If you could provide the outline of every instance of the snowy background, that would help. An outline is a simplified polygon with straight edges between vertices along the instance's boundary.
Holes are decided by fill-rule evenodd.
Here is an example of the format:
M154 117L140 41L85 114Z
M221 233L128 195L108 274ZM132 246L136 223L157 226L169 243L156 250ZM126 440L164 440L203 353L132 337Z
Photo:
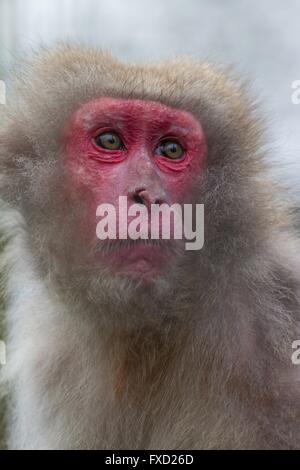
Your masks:
M0 79L6 80L8 71L26 51L41 44L50 45L59 40L65 40L94 45L111 50L120 58L127 61L134 60L145 61L186 54L224 64L234 64L238 72L252 81L254 90L262 99L266 113L270 118L271 142L277 159L286 164L285 170L280 170L282 178L293 186L295 194L300 198L300 104L296 105L291 102L292 82L300 79L300 0L263 0L0 0Z

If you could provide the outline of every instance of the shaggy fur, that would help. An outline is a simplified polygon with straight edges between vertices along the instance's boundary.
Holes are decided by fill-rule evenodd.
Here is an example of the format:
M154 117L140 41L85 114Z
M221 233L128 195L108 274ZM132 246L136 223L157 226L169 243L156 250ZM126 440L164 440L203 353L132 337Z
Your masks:
M3 262L6 266L8 301L7 317L8 343L5 379L11 388L9 420L9 447L19 449L146 449L216 449L297 448L300 444L300 414L299 369L291 363L292 341L299 338L299 243L293 232L290 211L273 183L266 179L263 124L243 85L213 66L184 59L153 65L124 65L103 52L67 47L43 52L28 65L16 83L13 96L5 110L4 125L0 135L0 193L7 211L3 224L9 239ZM191 112L202 124L208 142L208 163L204 175L195 175L193 201L205 204L205 246L201 251L178 254L177 268L164 275L148 290L137 284L111 278L104 268L92 272L74 256L82 250L73 232L73 222L80 213L80 201L66 199L63 187L63 132L70 115L81 105L99 96L153 100Z

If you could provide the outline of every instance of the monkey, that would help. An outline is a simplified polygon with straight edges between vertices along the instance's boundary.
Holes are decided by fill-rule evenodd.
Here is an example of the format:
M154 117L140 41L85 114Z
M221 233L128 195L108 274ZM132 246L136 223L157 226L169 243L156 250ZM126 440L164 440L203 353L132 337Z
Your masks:
M185 57L149 64L127 64L100 50L70 45L60 45L35 54L18 74L1 115L0 160L1 229L6 241L2 259L2 271L5 278L7 347L6 365L1 369L2 381L9 391L7 446L13 449L296 449L300 445L299 369L291 361L293 341L299 339L299 243L288 193L271 176L266 119L248 84L223 67ZM100 240L96 237L97 209L102 203L116 206L119 197L147 209L165 204L202 204L204 208L204 246L198 250L184 250L183 240Z

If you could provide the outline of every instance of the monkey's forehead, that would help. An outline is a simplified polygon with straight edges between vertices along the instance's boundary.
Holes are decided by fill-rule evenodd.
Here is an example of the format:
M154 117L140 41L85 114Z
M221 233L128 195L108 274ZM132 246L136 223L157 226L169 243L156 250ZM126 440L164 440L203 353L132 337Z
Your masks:
M117 121L119 126L124 125L134 127L138 129L144 126L150 127L167 126L176 133L179 128L181 132L188 134L194 131L203 134L202 128L198 120L189 112L174 107L168 106L156 101L133 99L127 99L107 97L101 97L84 104L71 116L71 123L75 126L81 127L88 131L93 129L100 124L109 124Z

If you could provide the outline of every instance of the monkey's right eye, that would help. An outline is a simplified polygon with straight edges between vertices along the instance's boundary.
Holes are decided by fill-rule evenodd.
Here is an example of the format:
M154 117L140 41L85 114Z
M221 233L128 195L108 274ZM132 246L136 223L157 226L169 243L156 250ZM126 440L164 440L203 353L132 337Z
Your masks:
M94 140L95 144L99 147L101 147L107 150L115 151L118 150L123 150L124 146L121 139L120 138L116 133L112 132L104 132L95 137Z

